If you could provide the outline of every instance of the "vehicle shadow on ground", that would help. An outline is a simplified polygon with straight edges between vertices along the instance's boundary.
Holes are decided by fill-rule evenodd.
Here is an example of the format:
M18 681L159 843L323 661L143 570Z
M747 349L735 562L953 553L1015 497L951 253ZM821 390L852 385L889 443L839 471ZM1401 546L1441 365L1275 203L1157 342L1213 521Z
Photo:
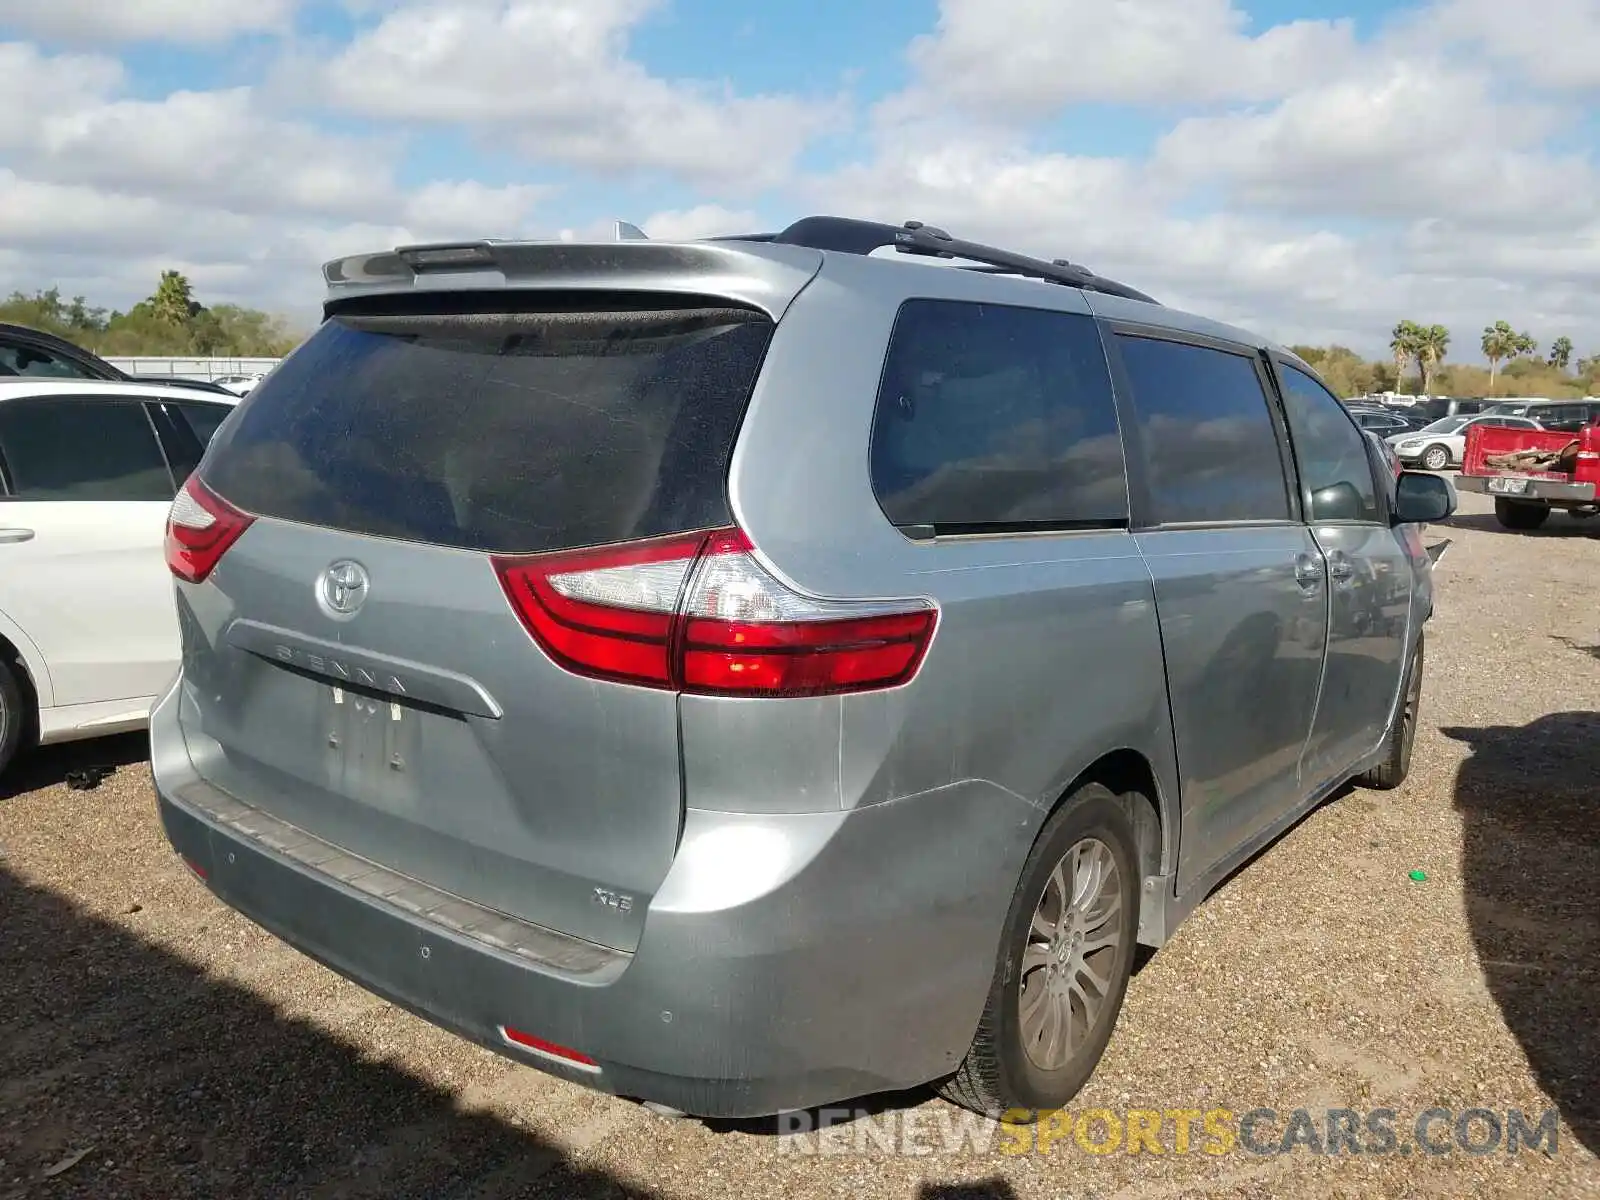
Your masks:
M533 1196L580 1197L653 1196L647 1188L571 1162L560 1149L491 1115L456 1110L449 1094L301 1020L285 1019L246 989L204 977L195 967L108 921L79 911L62 897L22 882L0 860L0 1196L48 1193L55 1197L279 1197L474 1200ZM87 1155L47 1180L44 1172L87 1150Z
M1006 1180L997 1177L993 1179L967 1183L937 1184L923 1184L917 1195L917 1200L1016 1200L1017 1192Z
M1584 646L1574 639L1561 635L1549 635L1551 639L1560 643L1577 652L1586 654L1600 661L1600 644Z
M1600 877L1600 712L1570 712L1545 715L1523 726L1443 729L1442 733L1473 748L1456 777L1455 806L1463 815L1463 873L1466 913L1488 987L1528 1059L1540 1087L1552 1098L1576 1136L1591 1151L1600 1152L1600 923L1596 909L1597 881Z
M132 768L146 770L149 746L146 733L138 732L35 748L19 756L0 778L0 802L31 791L61 784L80 771L94 773L97 767L120 771Z
M1544 525L1534 530L1512 530L1502 526L1492 513L1464 513L1458 512L1440 524L1440 528L1458 528L1524 538L1533 537L1547 537L1600 536L1600 518L1577 519L1561 512L1553 512Z

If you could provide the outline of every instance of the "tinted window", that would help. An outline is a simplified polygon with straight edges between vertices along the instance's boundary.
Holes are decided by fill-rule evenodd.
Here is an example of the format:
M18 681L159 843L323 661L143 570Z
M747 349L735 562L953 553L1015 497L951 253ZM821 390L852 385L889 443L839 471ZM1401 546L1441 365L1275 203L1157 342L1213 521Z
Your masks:
M216 434L204 472L207 482L228 500L253 513L368 534L498 552L543 551L708 527L730 520L725 473L739 423L773 327L767 319L744 309L597 310L334 317L253 392Z
M0 341L0 376L17 376L39 378L97 378L97 375L72 359L49 350L25 344Z
M8 471L13 495L22 500L91 501L171 501L174 491L173 482L142 404L133 401L54 397L47 399L0 400L0 457Z
M1163 523L1196 523L1286 519L1290 514L1278 438L1261 381L1251 356L1158 339L1121 335L1117 338L1131 382L1143 434L1157 519Z
M1312 521L1379 521L1381 517L1369 449L1362 434L1353 426L1332 395L1312 377L1292 367L1280 364L1287 418L1303 487L1310 493Z
M1126 522L1127 496L1123 456L1109 374L1095 321L1088 316L1025 308L918 299L902 306L892 337L878 399L871 446L873 484L883 510L895 524L944 528L1047 527Z
M1581 405L1553 405L1529 414L1544 428L1557 431L1578 431L1584 423L1584 411Z
M203 448L208 444L220 425L232 411L233 406L228 404L208 404L200 402L181 402L175 405Z

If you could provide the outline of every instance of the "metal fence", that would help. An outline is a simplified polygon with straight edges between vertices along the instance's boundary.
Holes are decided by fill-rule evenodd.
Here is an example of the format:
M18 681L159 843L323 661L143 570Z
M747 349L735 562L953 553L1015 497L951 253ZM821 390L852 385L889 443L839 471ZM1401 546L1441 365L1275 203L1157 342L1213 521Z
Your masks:
M152 375L211 380L232 376L264 374L276 366L280 359L267 357L138 356L134 357L110 357L106 360L126 373L138 375Z

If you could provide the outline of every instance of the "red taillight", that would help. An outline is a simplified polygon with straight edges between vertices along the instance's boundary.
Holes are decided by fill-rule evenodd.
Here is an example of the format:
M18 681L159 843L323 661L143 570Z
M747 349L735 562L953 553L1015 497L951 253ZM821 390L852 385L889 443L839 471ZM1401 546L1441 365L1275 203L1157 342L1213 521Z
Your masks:
M173 575L190 583L200 583L207 577L226 551L255 519L235 508L207 488L192 474L177 494L169 513L165 541L166 561Z
M936 610L924 600L869 602L817 600L792 591L761 566L743 532L727 530L576 553L494 560L505 590L520 618L542 648L563 667L588 676L700 694L756 696L818 696L896 686L913 678L926 652L936 621Z

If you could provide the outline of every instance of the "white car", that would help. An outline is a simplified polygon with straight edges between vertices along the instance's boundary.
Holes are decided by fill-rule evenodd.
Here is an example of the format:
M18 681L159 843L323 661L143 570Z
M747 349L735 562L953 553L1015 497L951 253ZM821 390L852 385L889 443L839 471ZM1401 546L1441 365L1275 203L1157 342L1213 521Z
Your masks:
M236 403L213 392L170 385L59 379L15 379L0 383L0 772L27 742L46 744L143 728L151 705L179 668L180 646L172 579L163 554L166 519L176 490L198 463L204 448Z
M226 388L241 397L248 395L260 382L265 377L261 374L224 375L212 381Z
M1467 428L1478 423L1518 429L1537 430L1543 428L1539 422L1525 417L1495 414L1444 417L1418 430L1389 436L1386 440L1398 459L1405 464L1419 464L1429 471L1441 471L1453 466L1461 466L1464 454Z

